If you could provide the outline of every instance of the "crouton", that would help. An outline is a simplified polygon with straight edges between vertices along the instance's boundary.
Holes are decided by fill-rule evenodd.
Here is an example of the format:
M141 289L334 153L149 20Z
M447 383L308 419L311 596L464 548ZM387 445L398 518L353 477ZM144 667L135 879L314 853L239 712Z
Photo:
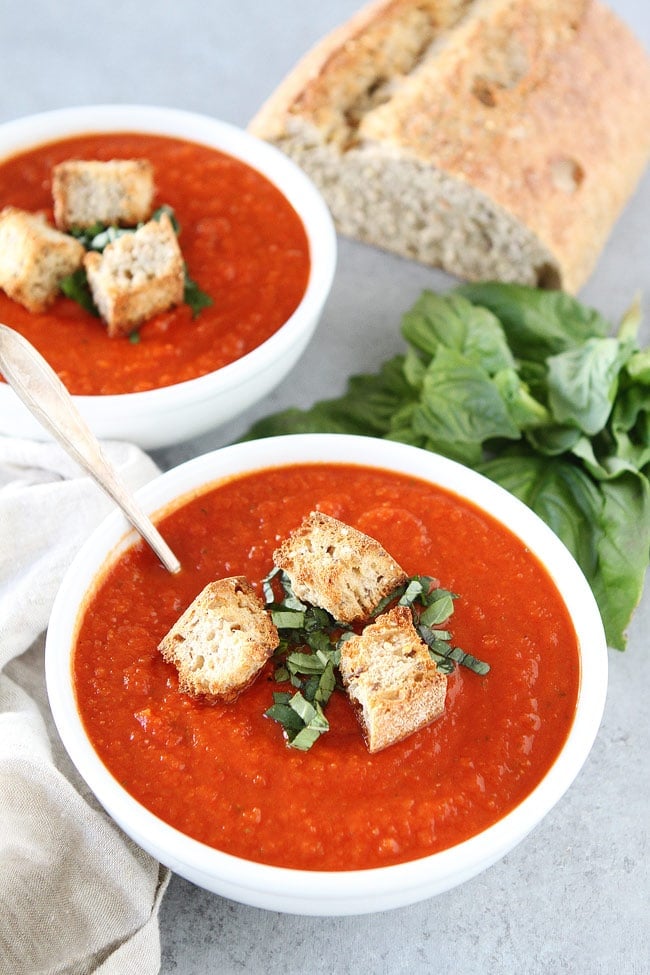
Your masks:
M128 334L144 321L182 301L184 289L184 264L176 234L167 214L162 214L159 220L151 220L135 231L123 234L106 246L102 253L86 252L84 263L91 292L100 314L107 324L109 336Z
M8 205L0 213L0 287L14 300L20 303L32 312L42 311L54 300L59 291L61 280L81 267L85 251L79 242L50 226L43 214L28 212Z
M152 163L145 159L107 160L69 160L56 165L52 172L52 189L55 222L60 229L67 230L74 227L85 228L99 222L109 225L134 226L147 220L151 216L154 193L154 176Z
M367 618L381 600L407 579L406 573L383 548L379 542L337 519L319 512L311 512L274 553L273 558L276 565L288 574L295 595L313 605L326 609L337 621L350 622Z
M252 682L279 643L278 632L262 602L246 579L238 576L218 580L207 585L175 623L157 647L164 659L177 667L180 691L216 700L231 701Z
M360 634L343 642L341 649L340 673L350 699L356 711L370 752L377 752L403 739L427 725L443 713L445 705L447 677L439 671L426 646L414 626L410 609L404 606L397 606L380 616Z

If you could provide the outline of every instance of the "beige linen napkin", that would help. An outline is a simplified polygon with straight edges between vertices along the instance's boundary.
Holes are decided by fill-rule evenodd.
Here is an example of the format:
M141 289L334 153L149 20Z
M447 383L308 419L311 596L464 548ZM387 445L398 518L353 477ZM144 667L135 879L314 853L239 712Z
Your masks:
M0 437L0 974L5 975L65 975L156 973L160 968L158 907L168 881L168 871L128 840L97 803L68 760L52 722L45 691L43 657L43 634L60 580L79 546L114 505L57 445ZM158 473L153 461L133 445L106 442L103 449L132 488L137 488Z

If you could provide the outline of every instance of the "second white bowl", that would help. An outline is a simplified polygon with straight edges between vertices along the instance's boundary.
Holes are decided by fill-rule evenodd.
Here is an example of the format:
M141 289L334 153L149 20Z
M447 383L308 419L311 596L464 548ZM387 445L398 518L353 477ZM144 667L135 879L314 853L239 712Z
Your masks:
M77 407L99 438L131 441L147 449L158 448L199 435L229 421L264 397L284 379L303 353L316 328L331 287L336 264L336 237L330 214L319 192L305 174L281 152L235 126L201 115L173 109L142 106L105 105L63 109L28 117L0 125L0 160L58 139L90 132L141 132L177 137L211 146L248 164L260 172L279 189L301 218L308 240L311 266L305 294L293 314L271 337L240 359L199 378L148 391L106 396L75 396ZM43 440L49 436L5 383L0 383L0 434Z

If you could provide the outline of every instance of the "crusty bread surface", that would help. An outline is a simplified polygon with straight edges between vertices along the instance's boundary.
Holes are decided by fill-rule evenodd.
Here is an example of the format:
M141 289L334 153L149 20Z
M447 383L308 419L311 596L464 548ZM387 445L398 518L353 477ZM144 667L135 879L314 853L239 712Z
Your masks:
M634 190L650 156L650 59L624 23L596 0L381 0L366 7L310 51L256 114L249 127L253 133L278 145L304 168L324 193L340 232L469 279L496 279L577 291L592 272L613 225Z
M398 606L382 614L360 634L341 644L340 672L349 697L357 713L370 752L377 752L407 737L439 717L444 712L447 682L446 676L438 670L427 648L414 627L410 608Z
M231 577L212 582L205 587L172 627L157 647L164 659L175 666L178 672L180 689L186 693L221 701L231 701L253 681L279 643L278 633L260 598L245 577Z
M67 160L53 167L52 180L52 190L55 222L59 228L66 230L76 227L85 228L100 223L111 225L134 226L150 218L155 193L153 165L147 159L105 160Z
M109 336L127 334L148 318L181 302L184 290L184 263L176 234L167 214L162 214L159 220L150 220L134 232L125 233L106 246L102 253L88 252L84 259L88 282L95 302L102 317L107 323Z
M381 600L407 579L406 573L376 540L337 519L318 511L312 511L302 522L281 544L273 555L274 564L288 574L295 595L305 601L328 611L337 621L350 622L367 618Z
M14 300L25 306L29 311L36 312L44 310L55 298L59 292L61 280L81 267L85 251L78 241L50 226L43 214L30 212L9 206L0 211L0 287Z

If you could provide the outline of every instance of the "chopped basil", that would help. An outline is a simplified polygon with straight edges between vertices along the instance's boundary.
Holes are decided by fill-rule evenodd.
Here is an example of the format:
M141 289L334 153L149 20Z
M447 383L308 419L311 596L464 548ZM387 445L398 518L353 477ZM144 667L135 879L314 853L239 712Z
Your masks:
M288 743L293 748L307 750L330 727L323 711L336 687L336 667L340 659L338 629L340 625L325 610L303 603L292 591L288 576L276 567L262 582L264 596L280 637L280 644L275 654L275 681L291 684L296 689L293 695L274 695L274 704L265 714L281 724ZM280 600L276 600L273 584L274 578L279 582L282 593ZM302 723L297 729L297 717Z
M152 214L151 219L159 220L163 214L166 214L169 218L175 233L178 237L182 231L174 210L169 204L161 204Z
M489 665L458 648L450 646L452 635L450 631L439 627L449 619L454 611L453 601L458 598L457 594L439 587L437 580L428 576L414 576L386 597L372 613L375 618L385 607L393 602L410 607L413 613L414 624L420 636L427 645L431 656L441 671L448 673L453 672L455 662L470 669L480 675L484 675L490 671Z
M184 267L184 294L183 299L185 304L189 307L192 312L192 318L195 319L203 309L209 307L213 304L213 300L206 292L202 291L194 280L189 277L186 264Z
M142 221L133 227L119 227L98 222L87 228L71 227L68 233L80 242L87 251L102 252L106 246L124 235L132 233L144 225ZM99 317L99 313L92 298L85 270L81 268L61 281L61 289L65 295L75 301L92 314ZM183 301L191 310L194 320L202 310L213 305L213 300L190 276L185 262L183 266L184 280ZM180 233L180 226L172 207L164 203L153 212L151 219L159 220L164 213L168 215L177 237ZM131 340L137 342L140 338Z
M427 645L431 656L436 662L438 669L446 673L453 672L455 662L471 670L482 677L489 672L491 666L457 647L453 647L450 643L451 635L448 631L434 630L420 622L416 623L419 634Z
M95 317L99 317L99 312L95 304L89 287L85 270L81 268L61 279L60 285L61 291L68 297L76 302L89 313Z
M305 616L304 612L289 610L273 610L271 614L273 622L278 629L295 629L304 630Z
M133 229L114 226L110 226L99 223L89 228L77 230L71 229L69 233L82 243L87 251L95 251L101 253L108 244L127 234L133 233Z
M324 609L306 604L294 595L288 575L276 567L262 581L262 588L267 607L278 630L280 642L275 654L275 679L278 683L291 685L295 691L274 693L274 703L264 714L280 724L288 744L295 749L307 750L330 728L323 711L337 687L337 668L340 661L341 644L352 637L356 631L350 626L337 621ZM453 612L453 601L457 595L440 588L436 579L428 576L415 576L389 594L373 611L370 618L375 618L390 605L397 603L411 608L414 624L440 671L446 674L452 673L457 663L483 676L490 670L489 665L451 645L451 632L439 626L447 621ZM281 590L281 597L277 598L274 581Z

